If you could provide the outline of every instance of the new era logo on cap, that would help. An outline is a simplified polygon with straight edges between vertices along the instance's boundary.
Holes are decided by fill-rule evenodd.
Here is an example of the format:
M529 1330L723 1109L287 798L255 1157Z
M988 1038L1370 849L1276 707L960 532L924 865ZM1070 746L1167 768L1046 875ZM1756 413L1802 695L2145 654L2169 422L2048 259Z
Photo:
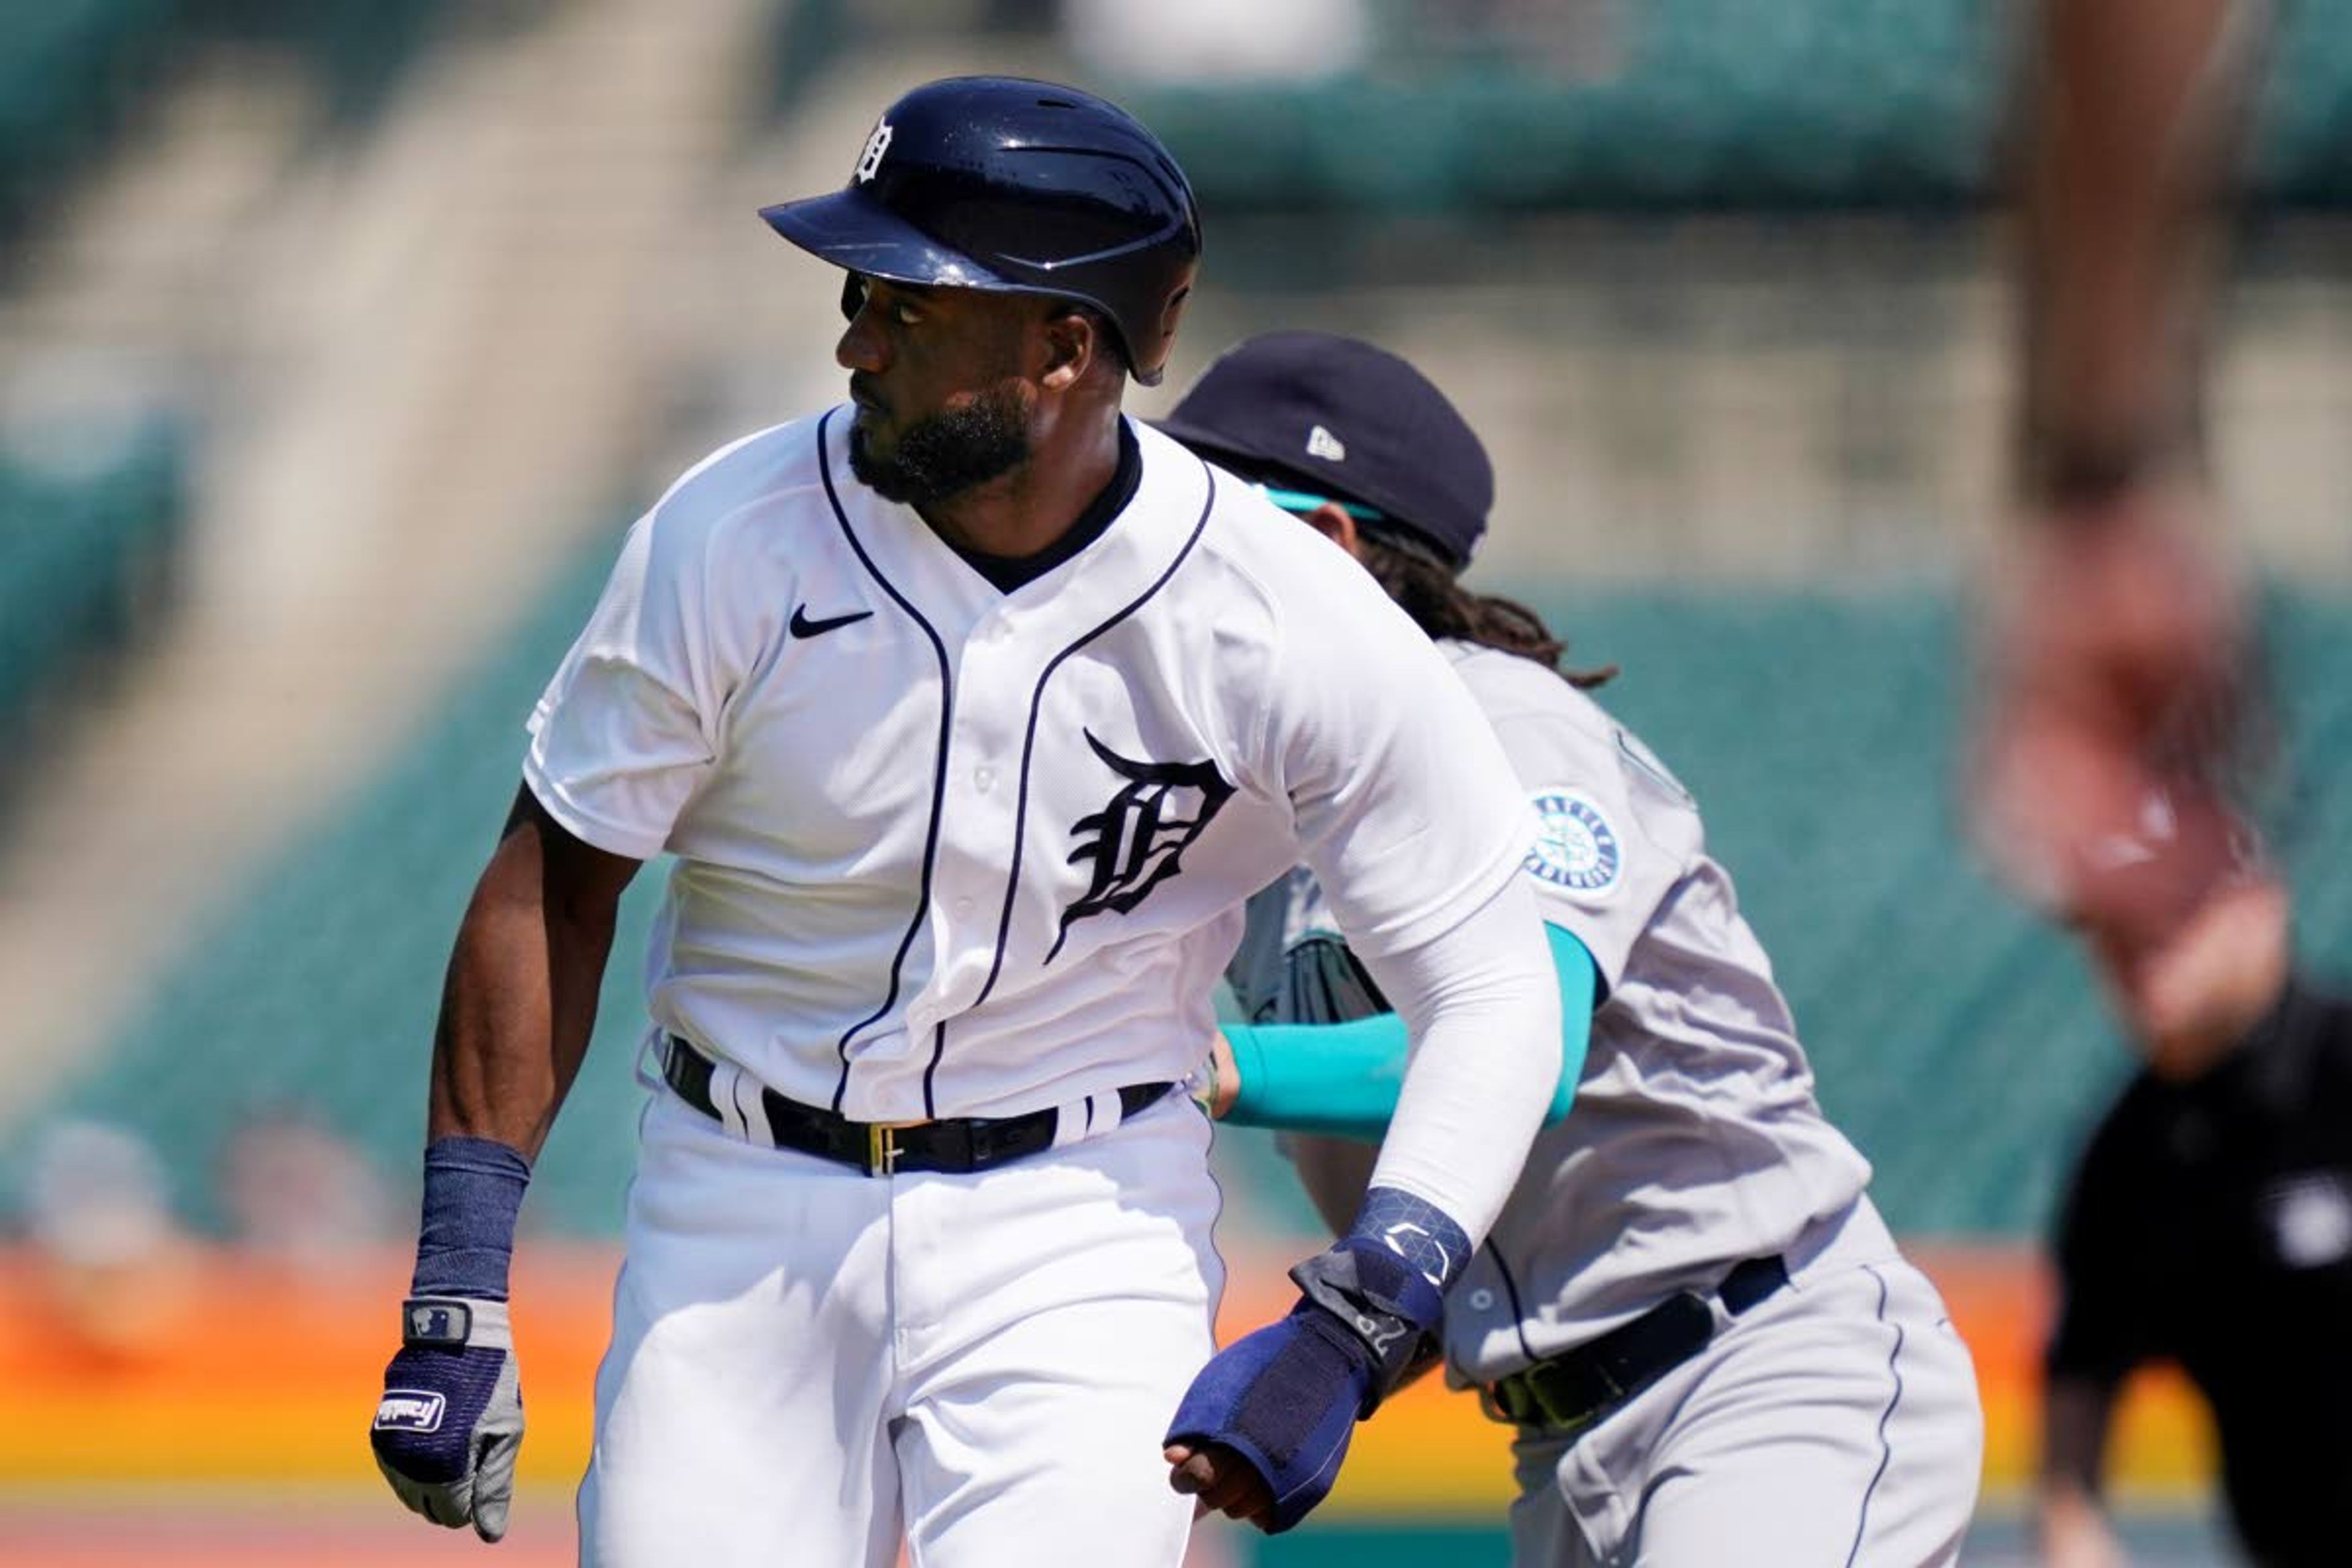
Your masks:
M429 1433L438 1431L446 1406L445 1396L437 1392L394 1389L386 1391L381 1401L373 1423L374 1429Z
M1257 335L1219 357L1160 424L1166 433L1244 478L1340 500L1378 511L1391 543L1402 536L1426 545L1455 570L1468 563L1484 531L1494 492L1493 471L1479 438L1444 394L1410 363L1369 343L1320 332L1285 331Z

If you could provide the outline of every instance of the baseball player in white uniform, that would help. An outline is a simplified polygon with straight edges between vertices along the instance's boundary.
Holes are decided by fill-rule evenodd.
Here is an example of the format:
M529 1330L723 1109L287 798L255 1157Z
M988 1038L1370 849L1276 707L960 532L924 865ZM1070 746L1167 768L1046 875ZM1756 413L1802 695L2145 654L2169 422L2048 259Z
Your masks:
M1431 635L1498 731L1541 826L1522 863L1549 929L1568 1027L1565 1070L1524 1174L1492 1234L1446 1300L1444 1341L1448 1374L1517 1430L1514 1561L1524 1567L1873 1564L1898 1568L1954 1561L1976 1496L1982 1431L1972 1366L1930 1282L1903 1258L1866 1195L1867 1163L1822 1116L1788 1009L1724 869L1708 857L1695 800L1650 751L1585 693L1608 675L1561 677L1559 642L1522 606L1465 592L1455 580L1484 532L1494 481L1481 444L1444 395L1404 362L1362 342L1300 331L1251 339L1213 364L1162 427L1244 477L1355 553ZM1236 1121L1376 1138L1394 1101L1405 1040L1310 868L1255 896L1229 978L1250 1022L1228 1027L1209 1093ZM1345 1220L1372 1152L1340 1136L1289 1138L1318 1205Z
M1193 1516L1169 1464L1255 1489L1268 1524L1291 1523L1324 1494L1350 1432L1433 1331L1448 1284L1506 1198L1559 1068L1560 1024L1529 885L1515 872L1530 828L1499 745L1443 661L1351 563L1244 488L1118 412L1125 377L1159 378L1200 249L1190 188L1150 132L1108 103L1049 83L961 78L919 87L885 111L840 192L765 210L784 237L844 268L849 404L740 439L687 473L634 528L595 613L536 708L517 808L459 932L436 1045L419 1261L372 1439L386 1478L418 1512L494 1540L504 1529L521 1413L506 1307L508 1258L529 1165L582 1058L619 892L645 859L675 857L648 962L652 1074L580 1519L582 1561L601 1565L891 1564L901 1548L928 1568L1176 1563ZM1204 1115L1175 1085L1196 1063L1247 896L1304 859L1419 1045L1381 1167L1349 1238L1296 1270L1304 1295L1292 1315L1211 1359L1219 1268Z

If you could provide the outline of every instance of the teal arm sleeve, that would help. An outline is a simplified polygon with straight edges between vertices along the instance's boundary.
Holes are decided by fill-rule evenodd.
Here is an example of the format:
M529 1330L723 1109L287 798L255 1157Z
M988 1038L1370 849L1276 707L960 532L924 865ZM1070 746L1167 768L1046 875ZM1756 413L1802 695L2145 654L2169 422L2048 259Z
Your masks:
M1334 1024L1225 1025L1223 1028L1234 1053L1239 1085L1225 1121L1237 1124L1378 1140L1396 1110L1410 1046L1402 1017L1386 1012ZM1598 985L1596 963L1579 939L1557 926L1546 925L1562 1001L1562 1071L1544 1122L1549 1126L1568 1115L1586 1056Z

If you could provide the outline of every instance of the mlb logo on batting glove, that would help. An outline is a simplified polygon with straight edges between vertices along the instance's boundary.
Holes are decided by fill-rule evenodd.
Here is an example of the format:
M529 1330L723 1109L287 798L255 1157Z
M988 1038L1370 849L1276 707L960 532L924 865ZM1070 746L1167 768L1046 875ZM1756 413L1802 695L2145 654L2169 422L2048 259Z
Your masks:
M404 1303L404 1347L390 1362L371 1431L371 1444L382 1472L404 1504L434 1522L452 1529L470 1524L484 1542L496 1542L505 1533L523 1420L506 1302L427 1298Z

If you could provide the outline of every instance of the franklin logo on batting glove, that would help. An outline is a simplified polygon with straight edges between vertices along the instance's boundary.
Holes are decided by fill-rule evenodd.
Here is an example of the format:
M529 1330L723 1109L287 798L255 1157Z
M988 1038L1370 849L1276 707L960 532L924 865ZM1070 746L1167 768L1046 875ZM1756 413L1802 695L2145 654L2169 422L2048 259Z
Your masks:
M388 1389L380 1403L373 1427L377 1431L401 1430L425 1433L437 1432L446 1406L446 1401L441 1394L408 1389Z

